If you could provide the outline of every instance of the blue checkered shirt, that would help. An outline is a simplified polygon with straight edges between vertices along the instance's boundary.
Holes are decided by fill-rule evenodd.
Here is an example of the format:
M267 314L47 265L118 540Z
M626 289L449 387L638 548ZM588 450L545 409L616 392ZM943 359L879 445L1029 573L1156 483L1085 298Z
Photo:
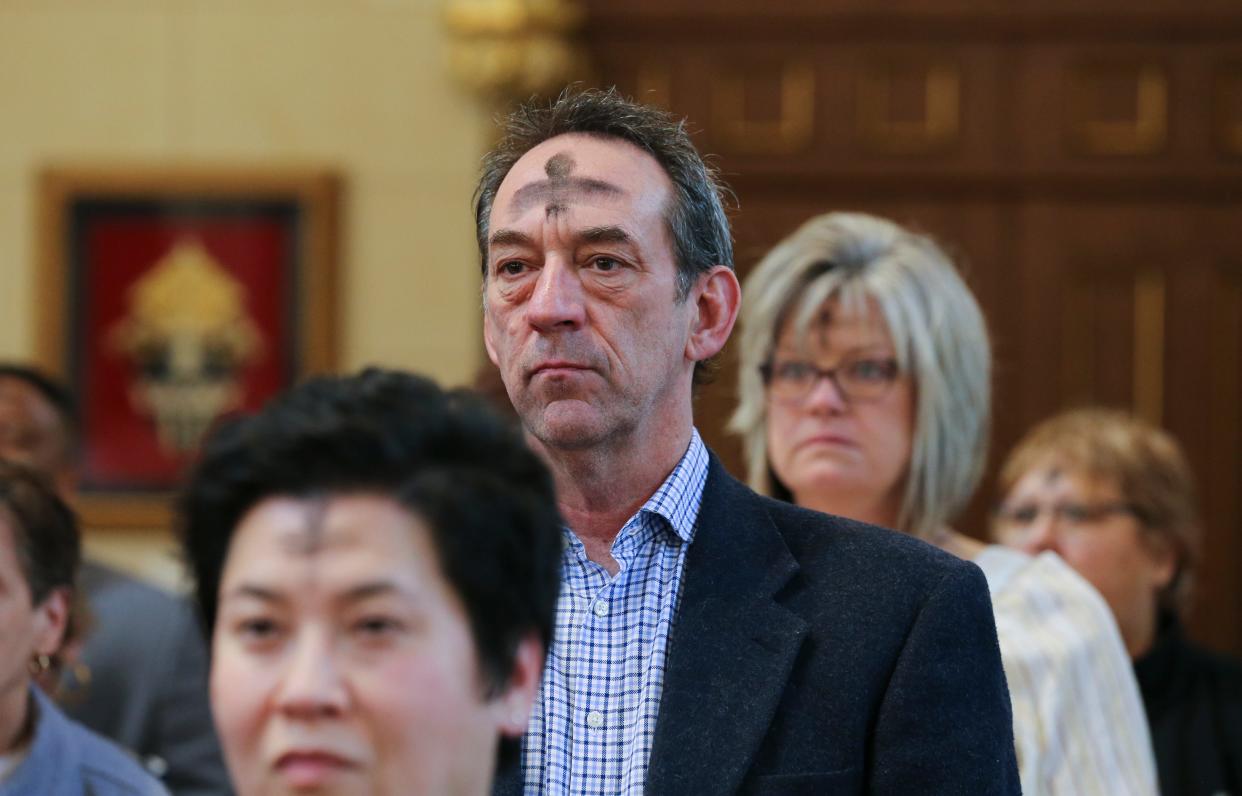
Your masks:
M526 794L590 795L643 794L664 679L669 632L676 613L687 549L692 541L707 474L708 453L696 429L686 452L662 485L618 533L610 550L620 569L614 577L587 557L583 543L566 527L562 569L562 591L557 606L555 636L521 752Z

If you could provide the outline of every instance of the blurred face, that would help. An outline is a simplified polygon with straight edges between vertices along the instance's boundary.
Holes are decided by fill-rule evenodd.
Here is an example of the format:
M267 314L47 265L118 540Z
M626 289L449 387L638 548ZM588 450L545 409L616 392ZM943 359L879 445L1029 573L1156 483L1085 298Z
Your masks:
M790 322L781 330L771 362L772 371L767 392L767 442L772 470L790 490L799 505L889 526L895 524L912 447L914 390L908 378L896 372L896 354L887 326L873 302L862 312L842 314L836 302L830 300L820 322L809 327L809 340L798 340ZM800 381L802 385L783 389L780 380ZM834 371L834 378L816 375L813 370Z
M66 441L60 419L52 405L36 390L24 381L12 377L0 376L0 458L20 463L48 477L62 480L66 477L67 463Z
M1146 650L1154 636L1158 592L1169 584L1175 570L1175 557L1168 548L1152 540L1126 504L1116 481L1066 470L1051 462L1033 468L1016 481L1003 503L994 526L996 541L1034 554L1051 549L1094 585L1112 609L1130 654L1137 655Z
M516 163L500 186L491 213L485 295L484 331L487 348L528 431L548 449L581 449L625 438L674 412L688 412L693 361L687 354L695 302L676 302L676 263L663 212L672 188L669 178L653 158L627 142L566 134L535 147Z
M513 687L495 698L485 699L467 614L443 575L425 525L386 496L342 495L315 501L273 496L256 505L237 526L221 578L219 611L213 635L211 701L228 766L240 796L300 793L333 794L483 794L489 791L499 734L518 735L524 730L538 674L538 657L523 647Z
M27 690L30 680L28 665L32 657L39 654L50 655L56 651L63 630L67 597L59 590L38 606L33 605L28 581L20 566L16 538L9 512L0 507L0 753L10 749L26 720Z

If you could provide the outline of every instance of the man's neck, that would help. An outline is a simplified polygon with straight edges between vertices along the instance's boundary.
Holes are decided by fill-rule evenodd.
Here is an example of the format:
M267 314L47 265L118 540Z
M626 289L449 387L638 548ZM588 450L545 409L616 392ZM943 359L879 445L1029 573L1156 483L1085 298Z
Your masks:
M589 558L615 575L619 568L610 553L612 544L620 530L662 484L686 452L691 438L691 426L688 422L679 433L652 435L647 442L640 443L632 438L621 443L585 450L555 450L539 447L553 474L557 490L559 508L565 521L583 543Z

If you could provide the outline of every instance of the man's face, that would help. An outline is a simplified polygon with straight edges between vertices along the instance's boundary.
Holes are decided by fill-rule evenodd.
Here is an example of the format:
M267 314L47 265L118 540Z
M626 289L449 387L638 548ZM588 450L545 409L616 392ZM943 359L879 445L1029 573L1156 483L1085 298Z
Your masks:
M33 387L23 380L7 376L0 376L0 457L26 466L50 478L61 480L67 469L68 456L66 435L61 419L52 405Z
M219 610L212 641L211 704L230 771L241 796L300 793L349 794L479 794L488 793L499 735L519 735L525 727L538 674L531 676L529 685L486 699L466 610L444 576L427 527L390 498L362 493L315 500L271 496L254 507L242 520L231 543L220 582Z
M574 134L555 137L532 149L516 163L500 186L490 215L483 332L489 355L499 369L511 399L531 435L549 449L583 449L625 439L652 428L689 400L693 362L686 352L694 316L693 302L677 302L675 257L664 214L672 189L671 181L653 157L621 140Z

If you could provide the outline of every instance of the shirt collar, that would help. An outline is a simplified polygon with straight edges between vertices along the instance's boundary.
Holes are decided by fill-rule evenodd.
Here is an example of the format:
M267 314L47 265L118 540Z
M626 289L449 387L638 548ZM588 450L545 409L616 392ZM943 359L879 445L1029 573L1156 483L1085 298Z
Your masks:
M708 470L708 451L696 428L692 428L691 440L685 453L665 480L638 512L662 517L676 536L688 545L693 540Z

